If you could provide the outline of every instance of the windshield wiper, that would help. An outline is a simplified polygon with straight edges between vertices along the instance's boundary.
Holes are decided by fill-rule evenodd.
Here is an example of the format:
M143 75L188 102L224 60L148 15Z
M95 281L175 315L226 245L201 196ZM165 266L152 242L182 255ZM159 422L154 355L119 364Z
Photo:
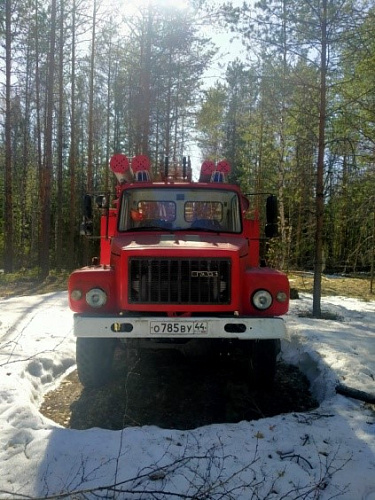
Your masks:
M189 228L185 228L184 231L195 232L210 232L217 233L222 232L222 229L218 228L214 228L198 227L191 227Z
M151 226L135 227L128 230L129 231L134 231L139 232L156 230L157 231L166 231L170 232L174 229L163 226L159 226L155 225L156 226Z

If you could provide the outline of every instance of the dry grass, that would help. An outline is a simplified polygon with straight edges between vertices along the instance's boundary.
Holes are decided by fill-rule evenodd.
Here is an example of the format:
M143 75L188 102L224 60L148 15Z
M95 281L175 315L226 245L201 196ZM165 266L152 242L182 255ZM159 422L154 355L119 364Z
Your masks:
M37 269L27 270L25 269L18 272L9 274L0 273L0 298L9 298L19 296L39 294L43 294L58 291L62 291L67 289L67 282L69 274L67 271L59 272L61 273L51 272L47 278L43 280L39 278Z
M374 291L372 294L370 291L370 278L367 276L357 276L323 275L322 278L322 296L341 296L357 298L367 301L371 301L375 300L375 282L373 287ZM313 273L303 272L290 272L288 275L291 287L296 289L300 292L312 293L313 289Z
M11 274L0 274L0 298L7 298L24 295L42 294L47 293L66 290L69 273L66 271L59 273L53 272L44 280L40 280L36 270L23 270L19 272ZM336 276L324 275L322 278L322 295L326 296L330 295L352 297L368 301L375 300L375 293L370 294L370 278L367 276ZM300 292L312 293L313 289L313 273L292 271L288 275L290 281L291 287L296 289ZM375 282L374 284L374 293L375 291Z

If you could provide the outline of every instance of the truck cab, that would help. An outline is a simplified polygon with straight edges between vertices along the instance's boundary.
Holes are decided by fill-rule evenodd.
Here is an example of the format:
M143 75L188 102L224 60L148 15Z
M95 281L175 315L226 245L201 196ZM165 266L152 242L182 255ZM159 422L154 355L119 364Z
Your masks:
M77 370L83 386L94 387L106 383L111 376L113 356L117 344L129 351L166 348L180 350L186 353L208 351L240 358L245 364L249 381L256 386L271 387L275 376L277 356L280 350L280 340L288 336L281 316L287 312L289 300L289 283L284 273L260 265L260 221L256 212L248 214L249 202L238 186L227 182L228 162L203 162L199 182L192 182L189 162L183 159L182 165L170 166L166 162L163 175L154 182L151 178L149 160L143 156L129 160L123 155L116 155L111 159L110 166L118 181L115 199L111 206L105 206L101 221L101 254L93 265L74 271L69 278L69 305L74 313L74 332L77 338ZM268 235L273 233L276 220L274 197L267 199Z

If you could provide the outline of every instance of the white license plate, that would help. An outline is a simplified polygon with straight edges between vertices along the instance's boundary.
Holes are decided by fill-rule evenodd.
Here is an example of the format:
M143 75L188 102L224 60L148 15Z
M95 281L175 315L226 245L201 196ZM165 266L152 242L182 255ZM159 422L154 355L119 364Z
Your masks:
M203 321L151 321L150 324L150 333L156 335L188 335L203 334L207 333L207 322Z

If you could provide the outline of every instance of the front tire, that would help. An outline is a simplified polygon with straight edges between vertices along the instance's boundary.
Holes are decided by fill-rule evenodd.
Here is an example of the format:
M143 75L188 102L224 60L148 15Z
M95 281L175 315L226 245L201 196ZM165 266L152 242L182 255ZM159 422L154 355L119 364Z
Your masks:
M265 390L269 390L273 388L276 373L277 363L277 357L280 351L280 339L267 339L265 340L256 340L252 341L251 349L251 353L249 361L249 369L250 385L256 389Z
M78 376L83 386L89 388L94 388L102 386L108 382L112 374L112 368L116 339L112 338L90 338L78 337L76 343L76 357Z

